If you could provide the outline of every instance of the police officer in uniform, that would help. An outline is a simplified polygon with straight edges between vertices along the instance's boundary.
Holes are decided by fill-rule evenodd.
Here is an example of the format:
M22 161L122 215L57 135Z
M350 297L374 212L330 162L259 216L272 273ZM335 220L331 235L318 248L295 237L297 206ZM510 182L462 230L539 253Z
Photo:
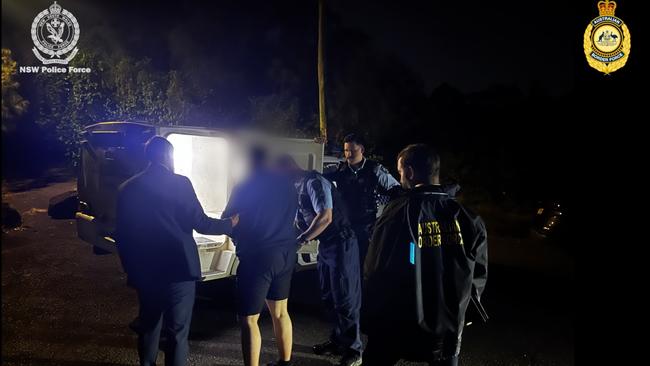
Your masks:
M368 366L391 366L401 359L424 361L436 366L457 366L466 311L470 305L486 320L487 315L479 302L487 280L487 234L483 220L450 196L456 191L441 186L439 180L440 158L427 144L408 145L398 156L398 168L401 183L405 189L387 205L377 222L364 268L363 328L369 339L363 358Z
M362 267L368 248L369 241L378 211L377 204L378 193L393 195L400 186L399 182L389 173L387 169L377 162L364 157L364 143L360 136L353 134L349 134L344 139L344 153L346 161L339 163L335 170L326 172L325 177L332 181L336 182L336 187L340 191L349 211L349 218L358 240L360 251L360 266Z
M361 270L359 266L359 250L357 240L348 218L346 207L336 188L329 181L316 171L303 171L290 156L286 155L279 160L279 166L293 176L298 194L298 210L295 223L302 232L298 237L298 242L304 244L311 240L319 239L318 267L322 299L335 316L336 323L328 341L314 346L313 349L316 354L329 354L342 355L339 366L359 366L362 362L362 344L360 331L361 283Z

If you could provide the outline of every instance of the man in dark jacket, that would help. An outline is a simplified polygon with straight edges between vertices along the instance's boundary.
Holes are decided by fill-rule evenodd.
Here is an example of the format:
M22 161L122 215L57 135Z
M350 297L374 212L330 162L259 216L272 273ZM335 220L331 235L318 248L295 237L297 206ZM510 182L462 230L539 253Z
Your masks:
M487 236L483 220L453 199L439 183L440 160L437 154L426 144L408 145L398 156L398 169L404 191L387 205L377 223L364 267L364 303L362 313L363 329L368 335L368 342L364 357L365 364L369 366L392 365L401 358L426 361L431 365L457 365L466 310L471 301L483 315L480 299L487 279Z
M188 178L173 173L173 146L164 138L156 136L147 141L145 154L150 163L147 168L122 184L118 191L116 232L117 246L124 269L128 276L128 284L136 289L139 299L139 327L138 350L141 366L155 365L158 351L161 330L166 333L165 365L181 366L186 364L189 348L188 337L195 292L195 283L202 275L197 247L192 235L194 230L201 233L217 235L230 234L233 226L237 225L238 216L222 220L207 217Z
M258 366L261 348L261 337L258 321L265 302L271 315L279 357L278 362L272 365L283 366L290 365L292 349L292 325L287 306L292 276L297 260L298 244L294 224L298 203L297 193L292 182L287 176L270 168L267 150L261 146L254 146L250 152L251 174L234 188L226 209L223 215L238 213L243 222L234 229L232 235L240 263L237 270L238 313L240 317L244 365L249 366Z

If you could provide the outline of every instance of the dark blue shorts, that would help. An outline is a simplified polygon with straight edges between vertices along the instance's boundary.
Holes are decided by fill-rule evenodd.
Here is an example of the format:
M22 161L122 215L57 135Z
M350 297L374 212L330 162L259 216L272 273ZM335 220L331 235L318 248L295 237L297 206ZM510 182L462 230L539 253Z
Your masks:
M247 316L261 313L266 299L274 301L284 300L289 297L291 281L297 260L297 247L288 248L266 249L262 252L250 255L239 257L240 262L237 271L238 312L240 316Z

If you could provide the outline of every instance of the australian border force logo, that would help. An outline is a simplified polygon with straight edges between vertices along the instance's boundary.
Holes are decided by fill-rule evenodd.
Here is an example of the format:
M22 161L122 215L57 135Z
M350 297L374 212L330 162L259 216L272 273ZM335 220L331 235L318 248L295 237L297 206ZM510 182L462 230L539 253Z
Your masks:
M80 28L77 20L72 13L64 9L55 1L49 8L39 13L34 20L31 27L31 35L35 46L33 51L37 58L45 65L52 64L67 64L77 54L78 50L76 47L80 34Z
M631 44L630 33L627 27L620 18L614 16L615 10L617 6L615 2L606 0L598 2L599 16L591 21L586 30L584 36L584 51L589 65L593 68L606 74L609 74L623 67L626 63L630 53Z

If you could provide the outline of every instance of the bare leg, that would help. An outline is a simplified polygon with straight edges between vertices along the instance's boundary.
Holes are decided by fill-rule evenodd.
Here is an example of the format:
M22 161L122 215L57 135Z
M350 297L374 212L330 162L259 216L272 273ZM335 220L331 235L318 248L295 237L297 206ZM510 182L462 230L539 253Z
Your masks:
M261 336L258 324L259 314L255 314L255 315L240 317L241 329L241 337L243 357L245 366L259 366L259 362L261 349Z
M288 311L288 299L278 301L266 300L267 305L269 309L272 319L280 361L290 361L292 350L292 323Z

